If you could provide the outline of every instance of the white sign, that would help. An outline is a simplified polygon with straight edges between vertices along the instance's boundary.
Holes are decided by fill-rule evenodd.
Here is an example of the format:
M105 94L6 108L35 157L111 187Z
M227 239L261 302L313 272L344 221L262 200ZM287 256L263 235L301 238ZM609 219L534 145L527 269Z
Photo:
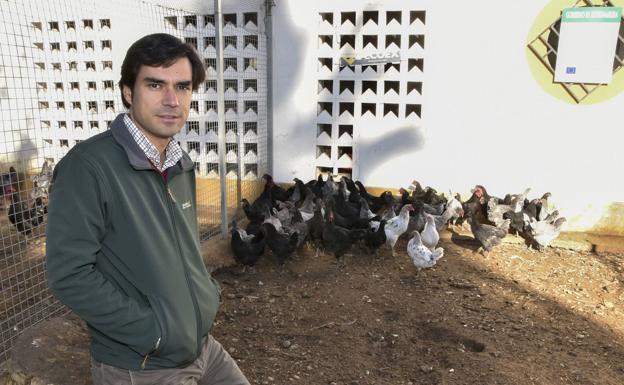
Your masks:
M578 7L564 9L562 15L554 80L555 82L601 84L608 84L612 79L614 59L616 50L621 19L622 9L618 7Z
M340 64L340 68L348 65L370 65L392 63L400 63L400 51L393 52L389 51L379 52L373 53L363 57L349 56L345 56L341 57Z

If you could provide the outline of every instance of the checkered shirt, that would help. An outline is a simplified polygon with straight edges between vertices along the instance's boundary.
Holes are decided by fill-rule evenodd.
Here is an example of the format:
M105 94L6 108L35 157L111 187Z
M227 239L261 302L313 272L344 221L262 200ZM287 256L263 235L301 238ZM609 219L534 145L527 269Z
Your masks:
M160 155L157 149L136 126L128 114L124 115L124 122L130 133L136 142L155 167L161 172L176 164L183 157L183 152L178 143L174 140L170 140L165 150L165 159L164 164L161 165L160 159Z

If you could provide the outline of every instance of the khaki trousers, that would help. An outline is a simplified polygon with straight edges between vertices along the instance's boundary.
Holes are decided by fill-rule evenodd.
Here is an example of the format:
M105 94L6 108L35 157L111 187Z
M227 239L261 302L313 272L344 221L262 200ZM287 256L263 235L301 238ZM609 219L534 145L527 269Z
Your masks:
M219 342L209 335L199 357L191 364L184 368L178 368L136 371L122 369L91 360L91 369L94 385L151 385L155 384L162 385L251 385L237 365L235 361L225 350Z

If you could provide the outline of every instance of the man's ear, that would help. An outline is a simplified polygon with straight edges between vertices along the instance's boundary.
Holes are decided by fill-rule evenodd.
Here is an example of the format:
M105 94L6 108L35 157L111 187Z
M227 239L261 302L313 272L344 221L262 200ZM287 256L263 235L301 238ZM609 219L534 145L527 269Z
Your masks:
M130 105L132 104L132 90L127 85L123 85L122 90L122 94L125 101Z

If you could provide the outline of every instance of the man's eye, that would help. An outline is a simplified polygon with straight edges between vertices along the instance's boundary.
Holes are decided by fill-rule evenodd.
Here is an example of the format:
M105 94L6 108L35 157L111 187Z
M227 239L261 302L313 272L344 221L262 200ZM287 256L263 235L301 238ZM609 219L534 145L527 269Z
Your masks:
M189 90L192 88L188 85L180 85L179 84L178 89L183 90Z
M148 86L153 89L158 89L162 86L158 83L149 83L149 85Z

